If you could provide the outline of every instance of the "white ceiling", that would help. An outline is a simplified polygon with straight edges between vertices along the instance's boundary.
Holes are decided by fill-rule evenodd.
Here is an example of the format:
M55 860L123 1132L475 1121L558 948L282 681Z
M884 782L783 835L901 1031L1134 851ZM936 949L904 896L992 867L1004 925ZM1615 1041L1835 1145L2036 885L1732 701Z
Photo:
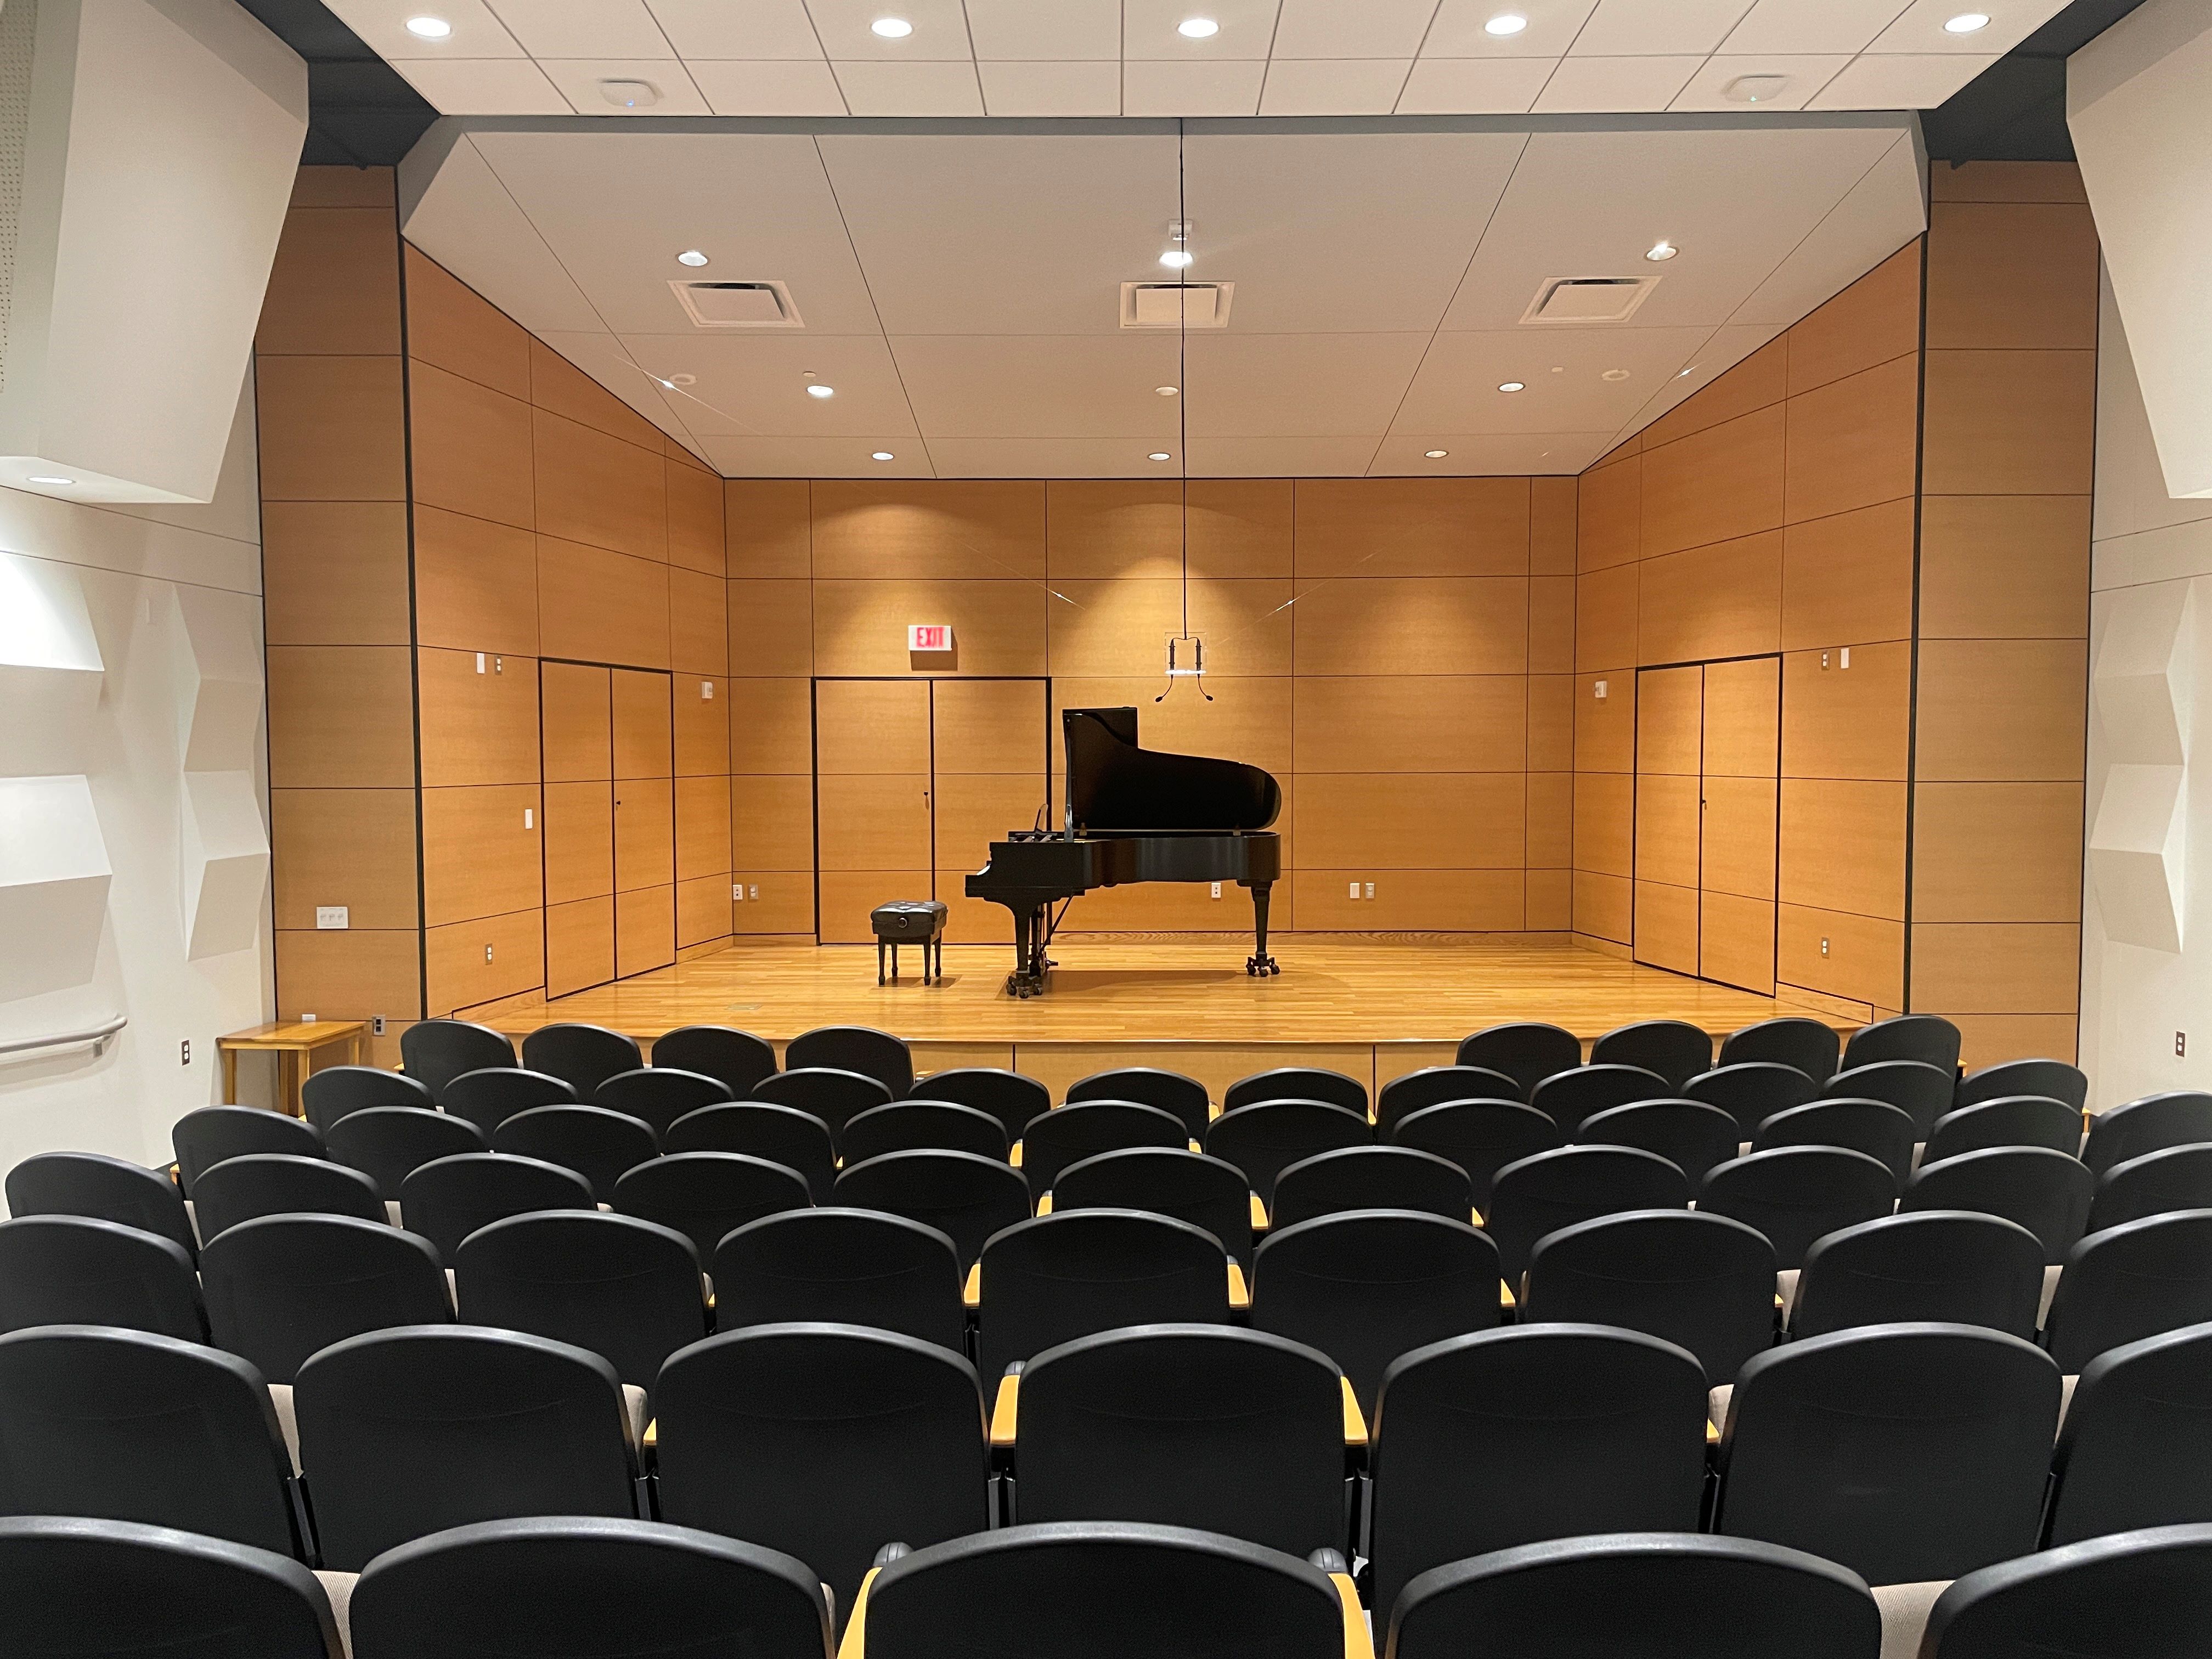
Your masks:
M402 167L408 238L728 476L1262 476L1574 472L1806 313L1923 228L1923 167L1912 116L1753 114L1366 122L1192 122L1182 148L1182 184L1198 278L1236 283L1230 327L1188 337L1118 327L1120 284L1170 276L1158 264L1178 206L1178 135L1170 123L590 122L506 119L441 122ZM690 278L786 282L806 326L750 333L695 329L668 284ZM1626 323L1584 328L1519 321L1547 277L1659 275L1658 287ZM1642 257L1662 237L1681 251L1663 264ZM691 247L712 260L695 272L673 259ZM806 396L810 373L836 395Z
M327 0L334 11L446 114L635 116L609 104L602 81L646 81L659 96L643 118L682 115L906 117L1279 116L1693 111L1738 109L1722 89L1747 74L1786 77L1769 107L1838 110L1926 108L1940 103L2060 10L2062 0ZM451 24L444 40L422 40L404 26L426 14ZM1484 24L1505 12L1526 17L1524 30L1500 39ZM904 39L881 39L870 25L890 15L912 23ZM1190 40L1176 27L1194 16L1218 24L1212 37ZM1970 9L1991 21L1967 34L1942 27Z

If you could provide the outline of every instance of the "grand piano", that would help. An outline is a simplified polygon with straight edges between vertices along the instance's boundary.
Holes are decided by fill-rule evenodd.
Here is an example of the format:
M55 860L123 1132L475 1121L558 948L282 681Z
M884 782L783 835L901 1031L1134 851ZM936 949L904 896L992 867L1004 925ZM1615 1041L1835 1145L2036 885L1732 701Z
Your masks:
M1137 709L1126 708L1064 709L1062 718L1066 771L1063 829L1016 830L992 845L988 863L966 878L965 893L1007 906L1014 918L1017 959L1006 989L1018 999L1042 994L1050 966L1046 950L1059 919L1052 908L1093 889L1147 881L1236 882L1253 895L1255 946L1246 969L1255 977L1280 972L1267 949L1270 888L1280 872L1280 837L1268 828L1279 814L1282 796L1277 780L1261 768L1231 761L1145 750L1139 743Z

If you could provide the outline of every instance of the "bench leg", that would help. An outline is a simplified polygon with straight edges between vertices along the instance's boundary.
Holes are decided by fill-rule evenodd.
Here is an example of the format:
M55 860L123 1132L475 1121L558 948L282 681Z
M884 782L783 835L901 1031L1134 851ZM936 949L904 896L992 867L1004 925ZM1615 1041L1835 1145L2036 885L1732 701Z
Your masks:
M884 955L885 948L884 941L878 939L876 945L878 959L878 982L879 987L884 984Z

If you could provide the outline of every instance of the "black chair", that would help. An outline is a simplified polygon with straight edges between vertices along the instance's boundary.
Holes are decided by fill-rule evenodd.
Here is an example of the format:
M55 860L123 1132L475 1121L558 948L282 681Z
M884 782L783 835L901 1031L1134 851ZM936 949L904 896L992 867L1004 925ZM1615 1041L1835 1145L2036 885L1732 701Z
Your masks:
M1771 1061L1748 1061L1719 1067L1690 1080L1680 1091L1683 1097L1728 1110L1738 1121L1741 1144L1749 1143L1759 1123L1779 1111L1807 1103L1819 1097L1821 1085L1792 1066Z
M1019 1139L1030 1121L1051 1108L1049 1091L1038 1080L1005 1069L977 1067L951 1069L929 1075L915 1083L908 1092L911 1098L950 1102L990 1114L1001 1125L1008 1143Z
M1631 1211L1569 1225L1539 1239L1531 1254L1519 1318L1523 1326L1555 1323L1611 1326L1646 1334L1694 1354L1713 1383L1730 1382L1745 1362L1773 1344L1776 1267L1772 1245L1753 1228L1725 1217L1686 1210Z
M2086 1364L2070 1396L2053 1457L2054 1477L2043 1541L2045 1547L2065 1546L2094 1536L2174 1524L2212 1522L2212 1323L2188 1327L2109 1350Z
M1498 1171L1484 1214L1484 1230L1496 1241L1505 1285L1517 1295L1535 1243L1550 1232L1601 1216L1638 1210L1687 1208L1692 1190L1680 1170L1658 1155L1634 1148L1608 1146L1571 1146L1528 1158Z
M2085 1236L2069 1255L2044 1322L2043 1341L2063 1373L2077 1376L2097 1355L2126 1343L2212 1320L2212 1209L2157 1216Z
M593 1209L596 1204L588 1183L571 1169L532 1158L487 1152L453 1155L419 1167L401 1186L399 1200L404 1227L430 1242L443 1261L450 1262L462 1241L477 1228L509 1216L545 1209Z
M1698 1209L1740 1219L1765 1235L1774 1246L1779 1269L1799 1269L1811 1244L1828 1233L1893 1212L1897 1182L1881 1162L1856 1151L1822 1146L1797 1146L1753 1153L1714 1167L1698 1189Z
M1097 1154L1066 1166L1058 1174L1051 1194L1054 1212L1097 1207L1141 1210L1188 1222L1209 1232L1249 1273L1254 1250L1252 1196L1243 1171L1224 1160L1182 1150L1143 1147Z
M1468 1176L1476 1208L1487 1208L1496 1172L1509 1164L1564 1145L1564 1133L1547 1114L1517 1103L1477 1100L1440 1104L1417 1111L1399 1121L1389 1132L1390 1143L1433 1153L1456 1164Z
M380 1193L397 1194L408 1174L438 1158L489 1150L485 1134L467 1118L446 1112L410 1108L380 1107L349 1114L332 1127L328 1139L331 1158L370 1177Z
M1556 1074L1536 1085L1528 1103L1555 1119L1571 1142L1578 1138L1583 1121L1601 1110L1639 1102L1668 1098L1674 1095L1674 1088L1657 1074L1639 1066L1616 1065L1588 1065Z
M1996 1216L1962 1211L1929 1211L1882 1217L1838 1230L1817 1240L1806 1253L1789 1322L1793 1336L1809 1337L1867 1325L1929 1321L1985 1327L2032 1340L2035 1334L2045 1265L2040 1240L2020 1224Z
M891 1099L904 1097L911 1091L915 1079L910 1049L903 1039L878 1030L854 1025L817 1028L792 1039L786 1048L785 1069L823 1068L857 1073L881 1082Z
M2092 1117L2081 1156L2092 1172L2100 1175L2119 1163L2175 1146L2212 1142L2212 1094L2188 1091L2176 1091L2142 1097Z
M174 1241L115 1223L80 1216L32 1215L0 1222L0 1333L49 1324L101 1325L143 1330L190 1341L205 1340L207 1321L191 1255Z
M1190 1527L1276 1548L1295 1556L1346 1547L1343 1384L1337 1365L1311 1347L1266 1334L1216 1324L1150 1323L1084 1336L1034 1356L1019 1376L1018 1431L1013 1449L1015 1503L1020 1522L1125 1521Z
M785 1166L742 1154L695 1152L665 1155L634 1167L617 1182L611 1197L612 1209L673 1230L690 1240L701 1262L710 1261L722 1237L736 1228L769 1214L811 1206L811 1195L803 1177Z
M200 1262L214 1344L249 1361L272 1383L290 1384L310 1356L343 1340L392 1327L450 1322L453 1316L451 1295L437 1253L423 1237L385 1224L331 1215L278 1214L244 1222L211 1241Z
M1917 1322L1871 1327L1790 1342L1749 1361L1735 1382L1715 1459L1721 1476L1712 1529L1804 1550L1846 1567L1875 1585L1946 1580L2033 1549L2062 1385L2050 1357L2024 1340L1980 1327Z
M1952 1109L1956 1082L1955 1073L1908 1059L1872 1062L1837 1073L1821 1089L1822 1099L1870 1099L1887 1103L1905 1112L1913 1123L1915 1141L1925 1141L1937 1119Z
M1589 1057L1592 1064L1627 1065L1655 1073L1665 1079L1671 1090L1679 1091L1691 1078L1708 1072L1715 1063L1712 1037L1701 1028L1684 1021L1659 1019L1632 1023L1601 1035L1593 1042Z
M1641 1102L1601 1110L1585 1119L1574 1137L1577 1144L1624 1146L1653 1152L1679 1167L1694 1188L1711 1166L1737 1156L1740 1130L1733 1115L1719 1108L1685 1098Z
M1381 1208L1417 1210L1455 1218L1470 1218L1474 1206L1471 1182L1459 1166L1437 1155L1403 1146L1362 1146L1320 1154L1285 1168L1279 1176L1270 1224L1277 1228L1342 1211Z
M1654 1659L1877 1659L1884 1637L1881 1613L1864 1582L1844 1568L1796 1551L1747 1540L1684 1533L1599 1535L1524 1546L1435 1569L1410 1587L1390 1615L1389 1650L1394 1659L1466 1659L1472 1655L1513 1656L1513 1659L1590 1659L1594 1655L1632 1655Z
M1481 1066L1452 1065L1431 1066L1406 1073L1384 1085L1376 1097L1376 1121L1378 1133L1388 1135L1395 1125L1415 1112L1432 1106L1465 1100L1522 1101L1525 1096L1517 1081L1506 1074Z
M1515 1327L1451 1339L1402 1355L1385 1373L1370 1454L1374 1606L1394 1607L1410 1582L1451 1562L1540 1540L1611 1532L1696 1531L1705 1480L1706 1376L1689 1352L1647 1334L1591 1323Z
M730 1028L708 1025L695 1025L673 1029L653 1042L650 1056L654 1067L669 1067L715 1078L730 1088L732 1098L744 1099L758 1083L778 1069L772 1045L755 1035Z
M1455 1065L1482 1067L1507 1075L1519 1085L1522 1098L1527 1099L1545 1078L1581 1066L1583 1058L1581 1040L1559 1026L1539 1023L1514 1023L1485 1028L1462 1040L1455 1054Z
M480 1229L465 1241L454 1257L454 1278L459 1319L466 1323L524 1332L590 1351L607 1359L623 1382L649 1390L668 1355L708 1334L699 1258L689 1238L668 1227L627 1215L567 1210L512 1217Z
M313 1500L317 1534L325 1568L357 1572L381 1552L416 1538L475 1522L538 1515L629 1516L635 1514L635 1453L621 1384L610 1362L586 1350L523 1334L458 1324L397 1328L349 1339L315 1353L301 1368L294 1384L301 1461Z
M1176 1115L1183 1123L1190 1139L1201 1139L1212 1113L1206 1086L1197 1080L1180 1073L1152 1067L1124 1067L1091 1074L1070 1085L1064 1097L1066 1103L1099 1099L1130 1100L1158 1107Z
M226 1105L201 1108L187 1114L172 1125L171 1143L176 1158L179 1183L187 1199L193 1197L198 1179L204 1170L233 1157L253 1153L275 1153L311 1158L325 1157L325 1136L312 1123L260 1108Z
M481 1024L453 1019L440 1018L414 1022L401 1032L402 1060L406 1074L428 1087L437 1104L444 1105L444 1091L449 1084L465 1073L486 1068L513 1069L520 1064L511 1039ZM377 1104L418 1103L378 1100Z
M1827 1098L1776 1114L1760 1124L1751 1143L1753 1153L1786 1146L1832 1146L1863 1152L1884 1164L1896 1182L1904 1182L1911 1172L1916 1133L1913 1120L1907 1112L1880 1100L1863 1098Z
M360 1171L320 1158L301 1158L283 1154L249 1154L228 1159L204 1172L198 1184L194 1212L203 1238L210 1242L232 1225L264 1215L298 1212L350 1216L371 1222L386 1222L387 1214L380 1189L373 1179Z
M59 1152L35 1155L17 1164L4 1178L4 1194L10 1216L76 1215L109 1221L169 1239L196 1255L198 1243L179 1190L166 1175L126 1161L93 1153Z
M830 1612L819 1579L805 1564L779 1552L684 1528L617 1518L546 1517L477 1523L403 1545L373 1561L353 1590L349 1607L355 1659L477 1659L491 1652L526 1653L536 1659L601 1659L617 1654L744 1655L749 1659L829 1659Z
M2093 1232L2154 1215L2212 1206L2212 1143L2172 1147L2114 1164L2098 1177L2085 1231Z
M754 1088L752 1099L804 1111L821 1120L830 1132L834 1142L839 1142L844 1124L860 1112L890 1103L895 1096L877 1079L858 1072L834 1068L811 1067L789 1070L764 1079Z
M2198 1524L2154 1528L2090 1540L1983 1569L1947 1588L1930 1611L1920 1653L1929 1659L2013 1659L2029 1654L2063 1654L2096 1659L2191 1659L2202 1647L2201 1632L2212 1624L2212 1526Z
M2075 1157L2081 1152L2084 1138L2081 1112L2062 1102L2043 1097L2021 1096L2003 1097L1950 1110L1936 1121L1922 1152L1923 1162L1933 1163L1966 1152L2011 1146L2044 1146Z
M1093 1100L1066 1105L1044 1113L1027 1125L1020 1142L1022 1167L1034 1193L1050 1191L1061 1170L1098 1153L1136 1148L1188 1149L1190 1139L1179 1118L1166 1110L1133 1102Z
M562 1022L544 1026L526 1035L521 1044L522 1066L569 1082L584 1101L590 1102L601 1085L610 1078L644 1066L645 1060L635 1040L625 1035L586 1023Z
M0 1519L0 1583L37 1590L0 1597L0 1651L23 1656L70 1656L72 1659L134 1659L144 1655L221 1656L221 1659L342 1659L341 1641L326 1593L313 1572L295 1559L254 1547L152 1525L47 1516Z
M1320 1152L1373 1143L1373 1132L1364 1115L1339 1105L1318 1101L1279 1100L1259 1103L1225 1112L1209 1125L1203 1142L1204 1151L1243 1170L1253 1191L1272 1209L1274 1182L1282 1169Z
M306 1541L295 1522L289 1459L266 1382L245 1359L198 1343L109 1327L63 1325L0 1335L0 1515L77 1515L172 1528L305 1559ZM34 1593L18 1583L17 1596Z
M1997 1098L2018 1095L2034 1095L2059 1099L2080 1109L2086 1106L2087 1075L2071 1064L2050 1059L2025 1059L1992 1065L1967 1073L1958 1084L1954 1100L1954 1109Z
M1835 1030L1820 1021L1803 1017L1780 1017L1759 1022L1730 1034L1723 1041L1717 1064L1721 1067L1763 1061L1790 1066L1819 1084L1823 1084L1837 1072L1841 1044Z
M1224 1113L1248 1104L1281 1100L1318 1100L1337 1105L1366 1118L1370 1101L1366 1086L1345 1073L1322 1068L1293 1066L1276 1068L1244 1077L1231 1084L1223 1098Z
M758 1543L802 1559L833 1591L842 1618L849 1617L863 1576L887 1542L925 1545L981 1530L988 1523L985 1409L975 1368L945 1346L892 1332L833 1323L781 1323L725 1333L678 1352L662 1370L656 1395L659 1512L664 1520Z
M434 1091L420 1076L373 1066L334 1065L310 1073L301 1085L302 1105L307 1121L324 1134L351 1112L382 1107L396 1107L422 1109L434 1109L439 1103ZM403 1052L407 1039L403 1036Z
M1939 1016L1905 1013L1874 1022L1855 1031L1844 1045L1840 1066L1846 1072L1880 1063L1902 1061L1923 1063L1936 1069L1948 1081L1956 1081L1962 1034L1954 1023Z
M626 1114L599 1107L564 1105L530 1109L504 1121L492 1134L494 1152L532 1158L573 1170L586 1182L597 1202L611 1202L617 1183L626 1172L655 1158L660 1150L651 1126Z
M791 1322L843 1323L899 1332L963 1353L968 1325L958 1256L951 1238L936 1229L901 1217L869 1210L823 1207L774 1213L736 1229L723 1237L712 1259L718 1328L726 1332L744 1327Z
M1165 1323L1228 1323L1231 1315L1227 1257L1218 1240L1196 1226L1150 1212L1085 1207L1019 1222L993 1237L981 1251L977 1361L982 1376L996 1379L1012 1364L1064 1342L1111 1328Z
M488 1139L507 1119L525 1110L545 1106L582 1104L582 1098L574 1087L559 1078L510 1066L482 1069L464 1073L447 1085L440 1101L443 1110L472 1121Z
M1335 1214L1270 1232L1255 1253L1251 1292L1251 1324L1327 1352L1350 1378L1362 1410L1371 1417L1383 1373L1397 1356L1445 1338L1490 1328L1499 1323L1501 1298L1497 1248L1488 1237L1464 1222L1413 1212L1366 1211Z
M1010 1142L1003 1125L990 1113L941 1100L902 1100L866 1110L846 1122L842 1147L847 1162L858 1163L889 1152L915 1150L956 1150L1002 1160L1007 1158Z
M644 1121L660 1137L681 1117L708 1106L732 1102L738 1097L726 1083L710 1075L658 1066L615 1074L599 1085L591 1103Z
M722 1152L761 1158L791 1169L805 1178L817 1204L829 1203L836 1176L836 1157L828 1125L811 1114L793 1108L750 1101L704 1108L678 1121L662 1139L665 1152Z
M2042 1147L2003 1147L1967 1153L1919 1167L1901 1190L1899 1213L1929 1210L1963 1210L2001 1216L2027 1228L2042 1241L2047 1263L2057 1264L2084 1234L2095 1179L2078 1160Z
M1033 1209L1030 1189L1022 1172L1000 1162L960 1152L923 1151L889 1154L847 1167L839 1176L832 1195L842 1206L883 1211L932 1226L954 1241L963 1274L979 1256L985 1243L995 1232L1030 1217Z

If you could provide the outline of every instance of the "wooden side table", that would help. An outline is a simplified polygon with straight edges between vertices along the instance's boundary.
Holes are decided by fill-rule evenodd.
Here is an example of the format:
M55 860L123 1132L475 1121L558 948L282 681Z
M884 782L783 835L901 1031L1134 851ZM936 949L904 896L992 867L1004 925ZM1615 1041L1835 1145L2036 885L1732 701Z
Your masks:
M345 1063L368 1063L370 1025L366 1021L317 1021L270 1023L217 1038L217 1047L222 1059L224 1102L234 1104L237 1098L237 1061L240 1052L273 1053L277 1058L279 1107L295 1118L305 1116L302 1087L313 1053L342 1042L346 1045Z

